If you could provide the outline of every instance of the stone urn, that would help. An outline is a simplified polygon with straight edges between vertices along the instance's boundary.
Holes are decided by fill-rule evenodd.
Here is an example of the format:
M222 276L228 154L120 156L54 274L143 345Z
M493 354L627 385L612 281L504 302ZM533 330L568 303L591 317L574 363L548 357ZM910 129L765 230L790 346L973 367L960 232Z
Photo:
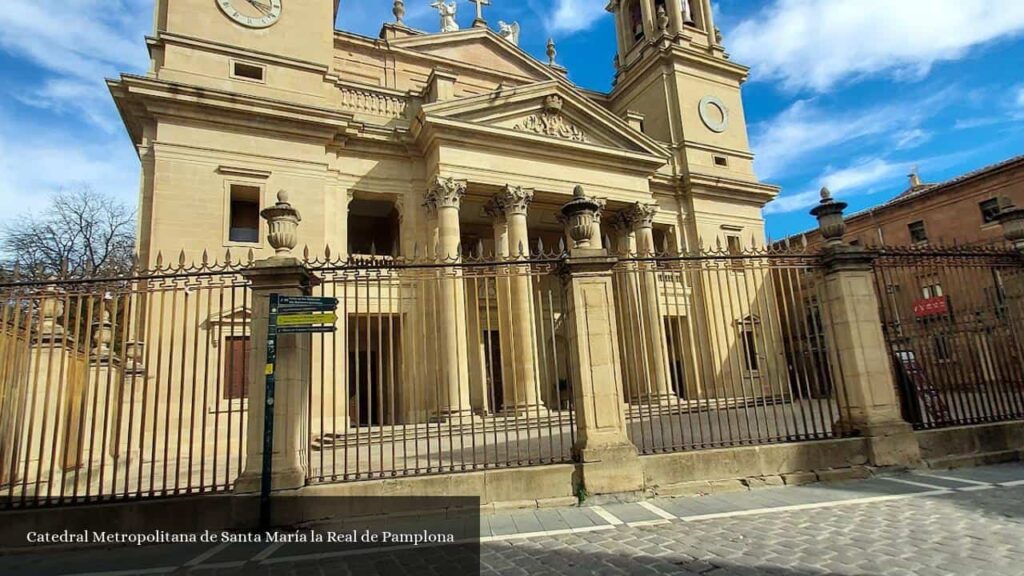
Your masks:
M269 228L268 239L269 243L275 250L277 256L288 256L297 244L297 228L302 216L288 201L289 197L285 190L280 190L277 196L278 200L276 204L261 211L261 215L268 223Z
M818 206L811 211L811 215L815 216L819 223L819 229L825 241L828 246L838 246L843 244L843 240L846 230L844 211L849 204L842 202L836 202L827 187L821 189L821 200Z
M1009 241L1013 243L1014 247L1020 250L1024 250L1024 208L1018 208L1011 205L1001 209L999 214L996 220L1002 225L1004 237Z
M145 364L143 358L145 346L144 342L133 340L125 342L125 374L131 374L140 375L145 373Z
M92 324L92 331L93 347L91 355L94 360L100 363L105 364L111 361L111 346L113 339L112 323L110 319L110 314L104 302L101 312L100 319Z
M48 288L39 303L40 333L42 337L48 341L62 339L64 335L64 327L57 321L63 317L65 307L63 299L59 291L54 288Z
M589 249L593 247L593 238L595 234L597 213L601 208L601 204L596 199L586 196L583 186L577 185L574 190L573 199L562 206L561 211L568 228L568 234L574 243L573 248L580 249Z

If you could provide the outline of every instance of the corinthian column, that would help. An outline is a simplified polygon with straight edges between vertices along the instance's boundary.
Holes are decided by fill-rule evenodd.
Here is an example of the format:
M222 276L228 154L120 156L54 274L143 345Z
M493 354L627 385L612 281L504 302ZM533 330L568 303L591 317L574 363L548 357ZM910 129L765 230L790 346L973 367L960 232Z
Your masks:
M648 385L642 394L641 399L648 402L675 402L675 397L672 391L668 361L668 350L664 334L663 319L660 309L656 273L656 263L640 261L637 266L636 271L639 283L637 294L637 316L640 323L639 342L646 366L646 381ZM628 222L635 235L637 252L639 257L649 257L654 255L655 251L653 236L653 220L658 211L657 205L636 203L623 214L624 220Z
M461 258L459 253L460 233L459 212L466 189L466 182L438 176L431 185L424 202L432 220L436 219L437 229L438 261L453 265L441 270L436 295L438 314L437 336L440 341L440 361L437 365L440 376L439 404L434 418L440 420L468 417L472 414L470 399L468 350L466 330L467 320L464 289L461 270L457 265Z
M509 314L511 321L511 352L513 368L511 394L505 393L503 411L510 412L538 411L543 407L539 398L539 383L536 363L537 349L534 328L534 316L532 286L529 265L509 266ZM533 198L533 191L522 187L508 185L494 199L504 212L508 230L508 243L511 254L510 260L527 260L529 256L529 246L527 222L528 207ZM507 353L503 347L503 356Z

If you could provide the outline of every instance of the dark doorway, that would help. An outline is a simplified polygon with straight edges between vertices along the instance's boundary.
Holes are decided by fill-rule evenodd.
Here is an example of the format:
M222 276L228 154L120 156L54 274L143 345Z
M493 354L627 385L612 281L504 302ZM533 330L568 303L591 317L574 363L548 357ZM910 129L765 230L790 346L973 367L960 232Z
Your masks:
M503 392L503 382L500 337L499 331L483 331L485 354L485 366L490 398L490 407L492 414L501 411L504 401Z
M380 426L398 424L401 396L399 392L401 379L400 319L396 316L386 315L370 317L351 315L349 319L348 362L348 387L350 424L354 426Z

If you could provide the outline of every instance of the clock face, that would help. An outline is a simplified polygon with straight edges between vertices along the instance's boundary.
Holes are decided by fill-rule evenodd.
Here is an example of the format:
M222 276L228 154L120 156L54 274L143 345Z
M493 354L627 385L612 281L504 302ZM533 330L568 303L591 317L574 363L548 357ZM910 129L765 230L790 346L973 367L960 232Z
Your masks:
M241 25L252 28L266 28L271 26L279 20L282 12L282 0L216 0L217 6L230 18Z

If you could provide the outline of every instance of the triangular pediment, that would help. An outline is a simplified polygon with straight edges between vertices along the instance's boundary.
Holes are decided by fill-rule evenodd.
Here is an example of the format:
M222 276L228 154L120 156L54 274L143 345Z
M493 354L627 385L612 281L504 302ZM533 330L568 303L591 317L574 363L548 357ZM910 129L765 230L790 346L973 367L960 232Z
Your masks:
M656 142L632 128L622 120L576 91L555 80L525 86L501 89L485 95L428 104L422 108L425 123L444 121L506 131L511 135L519 134L543 138L552 142L574 143L667 159L669 152Z
M389 42L392 48L408 50L447 61L454 65L471 67L523 79L538 81L554 78L556 73L510 42L488 29L480 28L472 28L465 30L446 33L419 35L396 39Z

